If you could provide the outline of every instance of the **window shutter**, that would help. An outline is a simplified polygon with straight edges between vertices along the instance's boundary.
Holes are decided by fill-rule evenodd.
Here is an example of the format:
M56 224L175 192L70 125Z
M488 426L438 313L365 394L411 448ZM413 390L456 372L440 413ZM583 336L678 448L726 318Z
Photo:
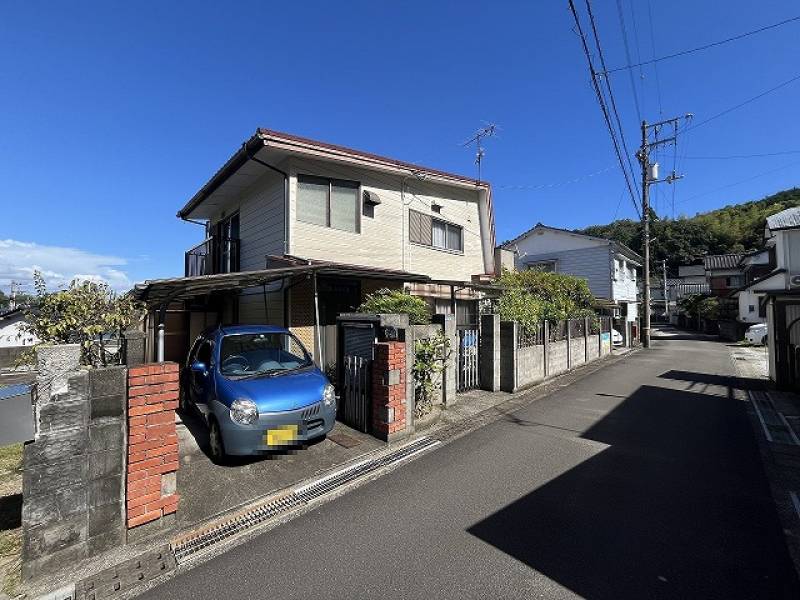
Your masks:
M414 243L430 246L432 245L432 218L428 215L410 209L409 214L409 240Z

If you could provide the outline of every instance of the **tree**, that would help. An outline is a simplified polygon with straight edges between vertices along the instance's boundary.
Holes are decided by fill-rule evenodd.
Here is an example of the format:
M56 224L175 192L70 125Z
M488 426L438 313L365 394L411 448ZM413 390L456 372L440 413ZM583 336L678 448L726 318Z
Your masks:
M392 290L385 288L366 296L365 300L356 310L361 313L382 314L408 314L410 324L428 324L430 320L430 310L426 301L422 297L412 295L402 290Z
M25 332L36 336L44 344L61 344L76 343L81 345L81 360L84 365L96 365L104 363L105 357L97 346L98 341L110 335L119 336L140 318L142 309L130 294L118 295L104 283L74 280L66 290L48 292L42 274L35 271L36 306L28 309L25 314L26 318L22 328Z
M673 268L683 264L692 264L708 254L736 253L752 250L761 246L766 217L788 208L800 206L800 188L793 188L772 195L760 200L731 205L692 217L682 217L675 219L661 218L651 210L651 235L655 240L651 247L652 260L657 263L664 259ZM643 254L641 222L624 218L608 224L588 227L578 232L621 242L639 253Z

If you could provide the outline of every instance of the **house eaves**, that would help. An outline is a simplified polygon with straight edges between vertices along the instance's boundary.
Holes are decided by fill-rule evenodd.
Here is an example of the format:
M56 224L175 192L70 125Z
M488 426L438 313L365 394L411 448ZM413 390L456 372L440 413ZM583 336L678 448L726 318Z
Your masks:
M366 168L422 177L431 182L463 188L475 188L484 189L487 193L488 202L491 202L491 187L488 182L378 155L358 150L272 130L259 128L254 135L245 142L195 195L178 211L177 216L181 218L188 218L193 210L223 184L259 151L264 148L274 148L295 154L342 162ZM492 231L495 226L492 219Z

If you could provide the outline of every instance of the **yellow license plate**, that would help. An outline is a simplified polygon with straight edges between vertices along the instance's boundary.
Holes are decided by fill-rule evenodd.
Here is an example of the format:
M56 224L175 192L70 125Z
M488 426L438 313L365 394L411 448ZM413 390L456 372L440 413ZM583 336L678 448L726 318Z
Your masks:
M284 425L274 429L267 430L265 436L266 445L272 446L289 445L297 439L298 431L298 425Z

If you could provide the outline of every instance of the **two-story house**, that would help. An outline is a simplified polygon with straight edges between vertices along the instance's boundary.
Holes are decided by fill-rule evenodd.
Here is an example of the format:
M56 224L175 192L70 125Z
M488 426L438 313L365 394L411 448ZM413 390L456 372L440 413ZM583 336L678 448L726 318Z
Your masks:
M516 270L539 269L572 275L586 279L592 294L608 307L617 319L616 328L620 329L626 340L630 340L632 335L631 324L636 321L638 314L637 285L637 270L642 264L642 257L623 244L610 240L543 225L540 223L504 245L501 247L514 253Z
M769 264L773 267L771 271L758 277L747 289L759 297L766 316L770 379L780 387L800 389L800 207L787 209L767 218L764 233L764 246L770 257Z
M711 294L719 297L723 297L729 295L734 290L744 284L744 278L742 269L739 263L743 256L743 253L729 253L718 255L706 255L704 258L704 267L706 280L709 286Z
M775 268L775 249L773 245L762 249L749 252L743 255L739 263L744 281L743 285L730 295L738 299L738 313L737 320L741 323L748 324L762 323L766 321L766 315L762 301L763 294L756 291L765 276L769 276Z
M334 324L337 314L354 310L367 294L384 287L405 288L428 299L435 312L457 312L462 320L475 313L470 282L494 271L494 221L489 183L349 148L259 128L178 212L178 218L202 224L205 235L203 242L185 254L185 277L150 282L137 286L138 296L160 306L151 319L153 330L164 329L166 353L182 357L188 342L205 325L216 322L268 323L289 326L319 359L325 342L321 328ZM171 315L174 326L165 326Z

